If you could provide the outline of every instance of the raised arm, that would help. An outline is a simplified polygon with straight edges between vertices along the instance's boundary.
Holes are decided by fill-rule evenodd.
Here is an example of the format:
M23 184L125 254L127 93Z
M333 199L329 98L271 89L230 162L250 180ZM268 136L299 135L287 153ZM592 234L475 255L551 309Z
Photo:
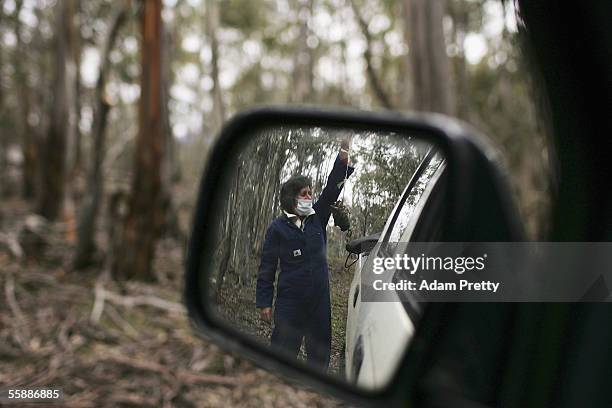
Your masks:
M280 242L276 231L274 227L274 222L267 229L263 246L260 265L257 276L256 299L256 308L271 308L273 302L275 277L279 256L279 246Z
M342 142L342 146L327 180L326 185L323 190L317 201L313 206L316 213L321 222L324 230L327 225L331 214L330 205L337 200L344 185L344 178L350 176L354 171L354 167L348 165L348 153L350 146L350 140L347 139Z

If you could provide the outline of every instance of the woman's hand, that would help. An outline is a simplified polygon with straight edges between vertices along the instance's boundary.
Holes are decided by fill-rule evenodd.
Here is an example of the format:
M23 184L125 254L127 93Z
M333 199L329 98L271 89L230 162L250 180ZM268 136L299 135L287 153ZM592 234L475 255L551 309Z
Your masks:
M270 323L272 318L272 308L270 307L265 307L260 310L260 318L267 323Z

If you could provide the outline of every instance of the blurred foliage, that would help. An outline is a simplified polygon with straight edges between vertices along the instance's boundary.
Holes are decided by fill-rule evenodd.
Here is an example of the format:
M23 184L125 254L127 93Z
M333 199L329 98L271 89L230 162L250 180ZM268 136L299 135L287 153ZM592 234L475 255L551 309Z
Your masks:
M218 3L220 15L216 34L219 44L219 77L215 79L212 71L210 41L206 28L206 0L164 0L163 20L171 39L170 122L176 140L187 203L193 203L198 178L216 128L210 125L213 108L212 88L215 81L219 82L227 116L256 104L311 103L380 110L379 102L369 87L364 62L365 40L348 0L229 0ZM444 23L444 32L455 90L457 115L483 132L500 148L514 186L519 204L532 236L543 235L548 208L550 169L548 161L551 155L535 103L534 86L522 54L512 3L489 0L448 0ZM52 53L54 18L52 1L41 2L5 0L0 8L0 74L2 134L8 144L20 145L20 132L6 132L10 128L22 129L20 88L26 90L31 102L29 118L36 133L44 136L53 97L48 91L54 72ZM109 152L107 176L124 181L131 166L129 149L137 130L140 29L136 18L141 2L133 0L131 19L120 32L116 48L111 54L112 67L106 91L113 102L109 123ZM407 58L410 46L404 33L406 26L401 2L386 0L354 1L368 26L372 63L384 89L397 110L411 110L411 74ZM115 2L108 0L79 1L78 20L81 42L81 130L83 134L83 149L88 149L93 107L92 92L99 64L99 54ZM371 185L378 184L395 191L398 187L381 172L372 175ZM311 89L297 100L295 89L305 81ZM29 52L21 52L15 40L17 31ZM373 150L370 157L363 151L359 160L379 160ZM393 169L402 167L401 163L388 163Z
M357 236L363 236L381 232L391 212L430 146L420 141L410 138L405 138L398 135L388 135L380 134L372 136L373 143L358 147L354 154L355 166L362 166L368 170L360 172L356 180L352 181L354 194L353 201L353 223Z
M231 27L240 30L245 33L251 33L259 30L267 24L267 18L272 10L268 1L236 0L224 0L220 9L220 17L221 25L225 27Z

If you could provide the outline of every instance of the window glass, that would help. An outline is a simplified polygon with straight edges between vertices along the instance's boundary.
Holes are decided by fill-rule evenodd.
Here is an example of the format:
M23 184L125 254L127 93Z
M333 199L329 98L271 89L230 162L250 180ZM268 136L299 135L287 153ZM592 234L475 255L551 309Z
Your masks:
M444 184L445 164L439 162L434 166L428 166L427 170L423 175L430 171L431 173L419 194L416 204L413 206L412 215L409 219L402 235L399 243L395 244L391 256L407 254L411 242L425 241L430 242L435 242L441 231L441 222L442 218L439 212L440 196L433 191L440 188L444 189ZM415 325L420 318L422 313L422 300L417 292L413 292L397 291L406 312ZM399 269L394 277L395 281L402 279L408 279L411 277L405 275L407 271ZM420 235L416 232L423 223L430 224L427 232L427 236Z
M442 162L441 154L436 154L430 161L405 199L401 207L389 234L387 240L385 247L386 252L391 253L394 251L404 232L408 226L420 199L428 186L433 179L436 171Z

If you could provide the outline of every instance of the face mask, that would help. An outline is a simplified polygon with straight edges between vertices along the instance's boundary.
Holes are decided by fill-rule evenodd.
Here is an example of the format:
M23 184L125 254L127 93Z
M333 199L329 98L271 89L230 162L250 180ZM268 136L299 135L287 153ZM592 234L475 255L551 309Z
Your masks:
M308 200L298 199L297 202L296 212L301 216L305 216L309 215L313 212L312 205L312 200Z

